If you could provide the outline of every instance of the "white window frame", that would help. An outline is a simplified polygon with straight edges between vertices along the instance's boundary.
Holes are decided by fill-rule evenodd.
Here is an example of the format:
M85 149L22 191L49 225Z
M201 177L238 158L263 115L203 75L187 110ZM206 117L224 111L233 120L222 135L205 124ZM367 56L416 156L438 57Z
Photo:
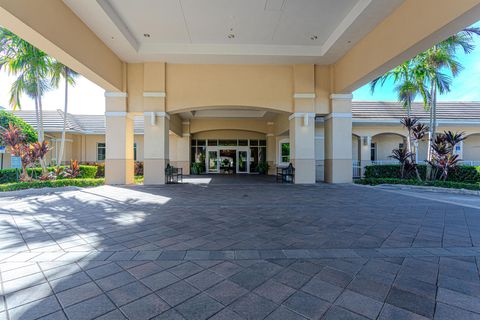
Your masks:
M285 138L278 141L278 164L281 166L285 166L289 164L289 162L283 162L282 159L282 144L286 144L286 143L290 144L290 142L289 138Z
M96 145L96 161L98 162L107 160L106 159L106 142L97 142ZM103 144L104 145L103 149L105 150L105 159L101 160L99 158L99 144Z

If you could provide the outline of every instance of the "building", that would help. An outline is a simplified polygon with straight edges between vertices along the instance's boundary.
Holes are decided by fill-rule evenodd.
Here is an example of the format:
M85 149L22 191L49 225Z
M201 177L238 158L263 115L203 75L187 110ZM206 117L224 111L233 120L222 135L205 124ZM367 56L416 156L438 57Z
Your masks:
M250 1L240 0L218 1L169 0L161 1L91 1L59 0L41 1L19 0L0 0L0 17L2 25L104 88L106 92L106 182L112 184L133 183L134 153L134 118L140 115L144 120L143 160L146 185L165 183L164 168L170 161L185 166L189 160L191 149L206 150L205 158L222 158L220 143L226 143L238 159L245 159L245 141L257 143L257 162L264 158L272 167L279 161L289 160L296 167L296 183L313 183L317 180L318 153L316 134L323 130L324 180L333 183L349 182L352 178L352 91L416 54L477 21L480 14L480 0L366 0L324 1L310 0L288 1L280 0ZM215 161L207 161L209 168L221 170ZM222 157L233 157L230 151ZM176 159L169 153L175 149Z
M187 175L193 162L205 163L205 170L209 173L256 173L260 162L265 161L269 152L274 153L270 173L274 173L274 166L288 164L290 160L290 141L288 135L276 135L272 151L267 143L269 136L261 127L257 131L247 132L233 128L225 129L221 123L222 129L202 130L201 124L213 115L203 112L196 112L183 124L193 128L190 135L179 139L174 132L169 132L169 146L170 164L181 167ZM360 175L360 169L370 164L386 164L396 162L389 157L393 149L404 147L407 131L400 125L400 121L405 115L405 110L398 102L352 101L352 168L354 178ZM465 164L480 164L480 102L439 102L437 106L438 132L448 131L465 132L467 139L459 145L456 151ZM67 136L65 153L63 161L74 159L84 162L104 162L108 148L105 143L106 119L104 115L77 115L67 114ZM47 139L53 148L46 160L50 163L57 163L64 114L61 110L44 112L44 127ZM325 117L317 117L311 120L315 122L315 171L316 181L324 181L325 137ZM133 156L135 161L144 161L144 118L137 115L134 119L134 135ZM267 113L255 111L244 111L241 115L238 110L235 118L241 117L250 122L270 121ZM422 103L414 103L411 115L428 125L429 115ZM14 111L14 114L35 127L36 123L34 111ZM419 144L418 161L426 160L427 140ZM189 145L189 152L185 152L185 144ZM225 113L215 114L227 118ZM8 156L4 165L9 166Z

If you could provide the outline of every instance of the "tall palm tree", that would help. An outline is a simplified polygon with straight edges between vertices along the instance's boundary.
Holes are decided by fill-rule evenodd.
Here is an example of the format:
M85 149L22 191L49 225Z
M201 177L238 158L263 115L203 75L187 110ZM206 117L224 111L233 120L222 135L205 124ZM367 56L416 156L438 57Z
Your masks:
M480 35L480 28L467 28L450 37L424 52L414 58L418 66L424 70L429 83L429 90L430 100L428 103L430 112L427 155L427 160L429 164L432 159L432 145L436 134L437 120L437 95L450 92L452 77L456 77L463 68L459 61L455 58L458 50L462 50L466 54L472 52L475 47L473 38L477 35ZM432 167L428 166L427 171L427 178L431 178ZM451 77L447 74L451 74Z
M51 58L45 53L19 37L5 28L0 28L0 69L4 68L10 74L18 76L13 83L10 92L10 103L14 109L21 108L21 96L25 94L33 99L35 104L38 139L41 144L44 140L42 101L42 97L50 88L48 79L50 74ZM43 171L46 172L46 167L43 157L40 161Z
M54 87L59 87L61 80L64 79L65 83L64 100L65 98L64 104L63 127L62 131L61 142L60 148L57 161L57 165L60 165L63 158L65 143L66 129L68 106L68 89L69 85L75 86L75 80L79 74L72 70L68 67L57 61L52 64L52 78L51 82Z
M387 72L383 75L373 80L370 85L372 94L375 90L377 85L379 84L383 86L387 80L391 79L395 85L395 90L398 95L398 99L403 105L407 113L407 117L410 117L411 113L411 107L413 102L418 95L421 95L425 101L428 101L429 95L425 82L425 76L422 69L418 68L414 60L408 60L397 67Z

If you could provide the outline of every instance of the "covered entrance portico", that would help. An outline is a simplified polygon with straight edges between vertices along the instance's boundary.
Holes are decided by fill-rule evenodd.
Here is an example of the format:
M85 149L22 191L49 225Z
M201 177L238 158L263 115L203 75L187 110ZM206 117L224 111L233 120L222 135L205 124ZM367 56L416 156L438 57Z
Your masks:
M47 2L23 0L0 0L0 18L2 25L100 86L106 90L106 183L111 184L129 184L134 182L133 129L133 116L143 116L145 120L144 141L144 164L145 184L161 184L165 182L164 168L169 164L184 168L185 173L189 173L191 162L191 136L206 129L196 128L197 123L209 123L211 131L218 121L221 129L248 130L264 133L266 143L266 160L271 170L285 158L296 167L296 183L315 183L317 176L323 176L326 182L342 183L351 181L352 148L351 92L416 54L477 21L480 14L480 0L452 1L448 0L336 1L202 1L171 1L93 1L52 0ZM227 148L223 156L226 171L252 171L252 151ZM253 119L241 113L253 111L272 113L272 119L263 119L260 114ZM279 141L287 139L289 144L289 157L279 150ZM213 161L212 170L221 171L221 149L217 150L217 164ZM200 111L211 112L202 119L197 119L195 113ZM246 167L240 168L240 157L248 158ZM222 115L222 110L235 110L236 115ZM320 162L325 171L323 175L316 174ZM193 112L193 118L184 117L187 112Z

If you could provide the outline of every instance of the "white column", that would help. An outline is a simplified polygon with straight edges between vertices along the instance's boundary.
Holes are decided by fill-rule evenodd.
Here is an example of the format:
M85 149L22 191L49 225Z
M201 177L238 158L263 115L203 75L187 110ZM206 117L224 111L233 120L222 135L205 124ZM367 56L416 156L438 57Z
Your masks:
M133 127L133 116L126 112L107 112L105 113L106 117L106 149L105 174L106 184L110 184L114 185L121 184L130 184L134 183L134 170L133 147L134 134Z
M300 184L312 184L316 182L315 163L315 113L307 112L298 112L293 114L289 117L290 125L289 134L290 132L290 157L295 169L295 183Z
M169 160L169 115L164 112L144 112L144 184L148 185L161 184L165 184L165 168Z
M369 165L371 162L371 136L361 136L360 139L360 146L359 144L360 152L360 162L362 169L362 177L363 175L365 170L365 166Z
M331 183L348 183L352 182L352 119L351 106L352 94L331 94L331 113L325 116L325 181Z
M267 122L266 146L267 153L266 156L266 160L269 167L268 172L268 174L273 175L276 173L276 141L274 131L274 122Z

